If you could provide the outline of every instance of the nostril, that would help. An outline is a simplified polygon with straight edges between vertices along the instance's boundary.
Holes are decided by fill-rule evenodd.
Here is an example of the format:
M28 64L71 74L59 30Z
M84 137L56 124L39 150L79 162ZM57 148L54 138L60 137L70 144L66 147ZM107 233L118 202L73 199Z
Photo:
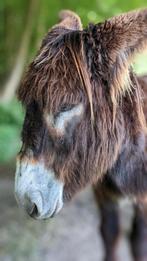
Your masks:
M36 204L35 203L31 203L31 206L30 203L27 207L26 205L26 210L29 216L33 217L31 218L36 218L38 216L39 212Z
M39 211L37 206L34 202L30 201L30 200L27 196L26 201L25 207L28 214L30 216L34 218L35 218L39 215Z
M30 211L29 215L34 218L37 217L39 212L36 204L34 203L31 210Z
M40 191L36 190L32 191L33 190L29 190L24 196L24 204L23 204L25 209L30 216L34 218L38 219L42 213L43 209L42 211L43 205L43 199Z

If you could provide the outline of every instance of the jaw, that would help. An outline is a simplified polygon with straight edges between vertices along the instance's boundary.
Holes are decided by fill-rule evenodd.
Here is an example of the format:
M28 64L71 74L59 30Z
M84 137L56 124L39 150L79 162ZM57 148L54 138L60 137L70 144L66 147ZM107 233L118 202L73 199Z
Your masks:
M17 203L27 211L29 215L37 219L45 219L49 218L53 216L59 212L63 206L63 183L56 178L53 171L46 169L43 163L35 163L35 164L24 161L22 162L18 161L17 164L15 179L15 192ZM32 210L35 206L38 212L32 215Z

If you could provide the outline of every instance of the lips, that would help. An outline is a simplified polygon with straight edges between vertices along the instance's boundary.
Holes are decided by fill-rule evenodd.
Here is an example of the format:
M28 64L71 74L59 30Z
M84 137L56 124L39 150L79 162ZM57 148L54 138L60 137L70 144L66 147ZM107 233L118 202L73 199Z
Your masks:
M63 205L63 203L59 200L57 200L57 202L54 206L53 208L49 208L49 210L44 213L40 213L40 215L35 217L37 218L35 219L40 219L38 220L52 218L62 209Z

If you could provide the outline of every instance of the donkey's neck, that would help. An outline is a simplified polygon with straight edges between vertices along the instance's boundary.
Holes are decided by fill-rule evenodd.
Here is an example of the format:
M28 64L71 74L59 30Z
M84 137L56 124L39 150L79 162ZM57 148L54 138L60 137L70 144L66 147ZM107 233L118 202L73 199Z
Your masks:
M120 153L113 167L108 173L116 183L119 188L123 193L136 195L143 192L147 190L147 160L146 151L147 137L145 127L142 123L146 124L145 121L143 111L141 113L142 106L142 102L140 97L136 97L136 88L140 88L139 91L142 89L141 85L139 86L133 73L131 76L135 94L133 92L131 101L129 96L123 98L123 106L121 111L124 121L124 138L121 149Z
M127 194L138 195L136 194L142 193L147 190L147 160L145 148L145 140L146 138L144 133L140 133L140 135L133 141L129 139L127 139L122 148L122 150L117 160L112 169L108 173L117 185L122 192L122 193Z

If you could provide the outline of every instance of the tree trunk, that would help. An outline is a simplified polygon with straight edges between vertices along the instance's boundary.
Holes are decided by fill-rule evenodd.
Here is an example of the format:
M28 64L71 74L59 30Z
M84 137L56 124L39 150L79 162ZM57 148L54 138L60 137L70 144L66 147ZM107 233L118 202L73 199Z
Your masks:
M39 0L31 0L29 9L27 21L26 25L22 38L20 46L18 53L13 70L12 71L8 80L3 88L3 91L0 97L0 102L3 103L8 103L12 100L15 95L16 90L20 83L24 69L27 58L29 48L32 32L33 27L34 23L34 18L38 12L39 6Z

